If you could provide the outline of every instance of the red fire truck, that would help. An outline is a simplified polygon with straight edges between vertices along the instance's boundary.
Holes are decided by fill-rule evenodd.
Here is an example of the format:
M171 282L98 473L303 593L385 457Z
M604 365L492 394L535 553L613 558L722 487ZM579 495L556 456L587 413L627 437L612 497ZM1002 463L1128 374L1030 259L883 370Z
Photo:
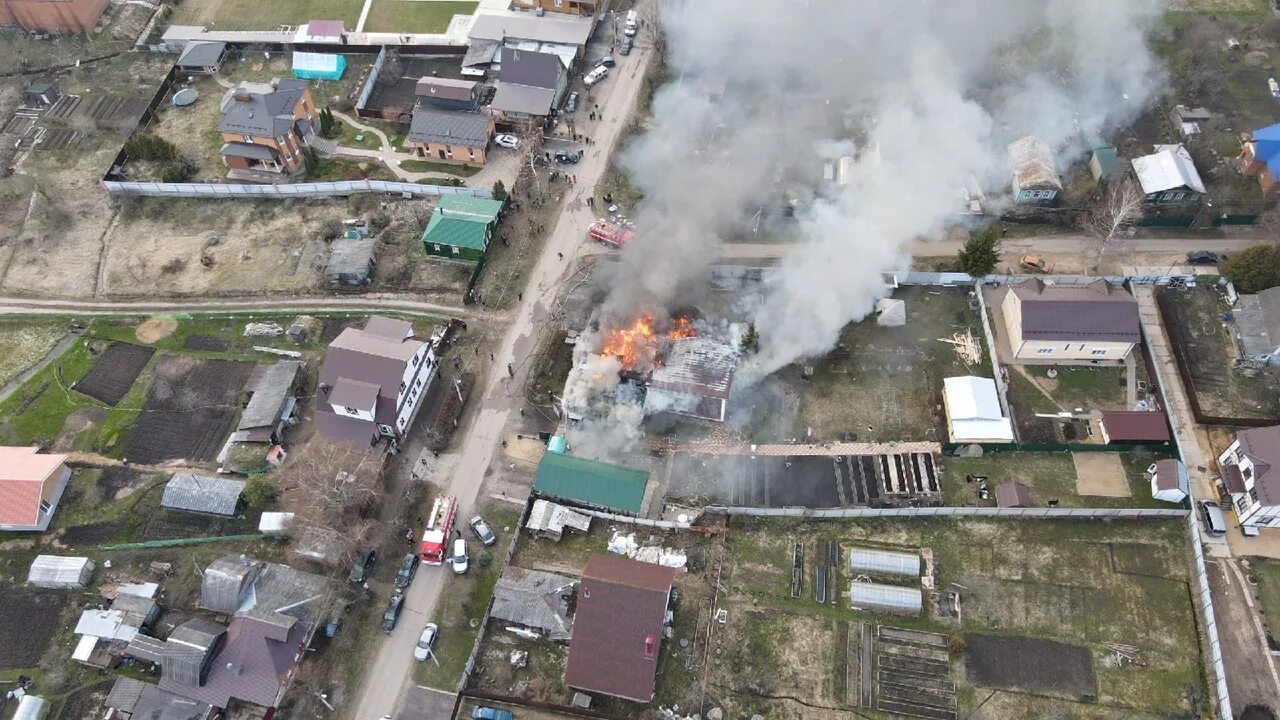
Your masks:
M435 500L422 541L421 556L424 563L435 565L440 565L444 562L448 549L449 538L454 525L457 504L455 498L442 496Z
M634 239L635 233L631 231L612 224L603 219L597 219L589 226L589 237L596 241L609 246L617 248L623 247Z

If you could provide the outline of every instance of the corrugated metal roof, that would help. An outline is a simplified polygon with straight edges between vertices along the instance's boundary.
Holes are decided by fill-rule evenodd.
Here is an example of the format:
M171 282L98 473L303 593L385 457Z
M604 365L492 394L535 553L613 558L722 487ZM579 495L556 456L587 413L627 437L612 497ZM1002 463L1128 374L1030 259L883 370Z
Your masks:
M484 12L477 15L469 33L470 39L501 41L508 39L517 39L580 45L585 45L593 29L593 18L579 18L562 15L554 17L550 14L540 17L529 12L506 11Z
M129 643L124 652L126 654L141 660L159 664L163 658L166 645L164 641L142 634L138 634Z
M578 580L551 573L507 566L495 585L491 615L495 619L541 630L552 640L562 641L569 639L572 623L568 609L569 597Z
M1172 439L1164 413L1152 411L1125 411L1103 410L1102 415L1102 423L1111 442L1167 442Z
M1021 303L1021 327L1023 338L1029 340L1096 341L1137 343L1141 340L1137 300L1122 287L1114 286L1104 280L1097 280L1085 286L1048 285L1037 278L1013 286L1012 291Z
M919 577L921 570L921 560L919 554L890 551L859 547L855 547L850 550L849 566L852 573L865 573L879 575L890 575L906 577Z
M1182 145L1157 145L1155 154L1138 157L1133 160L1132 164L1144 193L1151 194L1186 187L1203 194L1206 190L1188 150Z
M1280 180L1280 122L1252 132L1255 145L1255 158L1259 161L1265 163L1274 179Z
M551 88L542 88L510 83L500 82L493 99L490 104L491 108L505 112L541 116L547 115L550 111L555 99L555 90Z
M1056 169L1051 149L1045 142L1034 136L1026 136L1008 145L1008 152L1019 189L1036 188L1051 188L1062 190L1062 185Z
M1189 492L1189 475L1185 464L1176 459L1164 459L1156 462L1156 490L1181 490L1184 494Z
M650 387L671 391L721 399L729 398L732 383L738 360L738 354L734 346L706 337L691 337L674 341L665 359L664 364L653 372L649 383Z
M38 555L29 568L28 582L38 587L54 588L85 587L91 578L95 567L94 562L86 557L70 556Z
M997 507L1003 507L1016 508L1031 507L1032 501L1029 488L1024 484L1017 482L1007 482L996 485L994 494L996 499Z
M206 567L202 575L200 607L224 615L231 615L239 609L247 591L257 574L261 572L262 566L250 559L233 556L227 556L215 560Z
M584 532L589 530L591 519L589 515L577 512L563 506L544 499L537 499L534 503L530 511L526 527L536 533L544 533L559 538L566 527Z
M179 57L177 65L184 68L197 68L212 67L218 63L226 49L226 43L219 41L210 41L208 42L189 42Z
M166 484L161 504L164 508L183 511L205 513L226 516L234 516L238 511L240 501L246 482L219 477L188 474L177 474Z
M200 618L194 618L175 628L166 641L161 661L162 675L162 685L166 681L182 686L197 687L203 679L202 675L207 666L207 662L220 644L220 638L226 633L226 628L211 621Z
M851 606L856 609L902 614L919 615L923 606L922 591L917 587L908 587L865 582L851 582L850 599Z
M488 145L492 120L488 115L476 112L468 112L437 110L419 107L413 111L410 128L406 138L409 142L437 143L476 148L483 148Z
M148 683L133 678L123 677L118 677L115 682L104 703L107 707L119 710L126 713L132 713L144 689L148 687Z
M254 368L245 390L253 393L241 416L237 429L242 430L274 426L279 422L286 402L291 395L298 377L304 365L301 361L291 360L281 360L271 365Z
M540 461L532 489L546 496L630 514L640 514L649 476L648 472L560 453L545 453Z

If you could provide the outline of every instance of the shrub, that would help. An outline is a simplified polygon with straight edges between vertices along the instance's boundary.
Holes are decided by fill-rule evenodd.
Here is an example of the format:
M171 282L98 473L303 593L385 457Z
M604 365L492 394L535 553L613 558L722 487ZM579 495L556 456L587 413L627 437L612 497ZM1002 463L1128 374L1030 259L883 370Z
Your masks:
M123 145L123 150L135 159L160 163L170 163L178 161L180 156L177 147L172 143L151 133L137 133L129 138Z
M1219 268L1221 274L1232 282L1238 291L1246 293L1255 293L1280 284L1280 248L1270 245L1255 245L1221 262Z
M183 258L174 258L162 265L160 269L163 274L175 274L184 270L187 265L187 260Z
M958 260L962 271L976 278L983 277L991 273L999 263L1000 253L999 233L995 225L990 225L984 229L971 233L963 248L958 252Z
M264 475L258 474L250 477L245 486L243 495L247 504L252 508L260 510L272 506L278 496L278 489L275 484Z
M500 201L505 201L508 195L503 182L499 179L494 182L492 189L492 194L494 199Z

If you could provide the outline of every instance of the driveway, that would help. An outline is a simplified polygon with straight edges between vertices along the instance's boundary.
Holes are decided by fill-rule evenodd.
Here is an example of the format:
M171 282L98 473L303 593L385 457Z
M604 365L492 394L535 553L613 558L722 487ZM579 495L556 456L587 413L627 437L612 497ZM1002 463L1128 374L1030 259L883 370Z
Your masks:
M576 168L579 183L567 190L564 207L532 272L521 304L496 353L495 370L477 386L479 409L461 435L463 439L446 491L458 499L460 518L472 514L486 471L493 460L514 402L519 400L529 358L536 350L537 332L548 320L561 283L580 257L591 253L585 230L595 215L584 202L607 166L612 149L629 120L652 50L633 52L596 91L598 104L609 109L608 118L596 128L595 141ZM444 586L444 574L428 567L407 595L405 621L380 645L350 716L360 720L377 720L383 716L418 717L407 711L400 713L397 706L412 673L411 649L417 636L411 627L433 615ZM512 376L503 371L510 365Z

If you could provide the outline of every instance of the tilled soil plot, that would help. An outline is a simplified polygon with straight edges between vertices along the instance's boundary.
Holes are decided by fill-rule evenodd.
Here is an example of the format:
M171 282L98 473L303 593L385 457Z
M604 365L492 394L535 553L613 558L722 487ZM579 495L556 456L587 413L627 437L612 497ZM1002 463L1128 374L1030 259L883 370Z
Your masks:
M187 337L184 342L184 348L189 350L222 352L227 350L229 346L229 341L224 338L202 335L193 335Z
M125 442L125 456L138 463L158 463L170 460L212 461L232 427L240 408L239 396L253 367L251 363L221 360L199 360L188 356L166 355L156 365L153 379L144 408Z
M82 687L69 694L63 701L56 720L80 720L84 718L101 717L105 701L114 684L114 680L107 680L103 682Z
M0 669L30 667L37 664L56 629L58 619L65 602L64 596L52 593L36 593L20 588L0 583Z
M130 389L154 353L154 348L118 342L112 344L99 358L95 364L83 378L73 385L74 390L112 406L116 405Z
M969 681L976 686L1007 688L1065 693L1077 696L1092 696L1096 694L1096 684L1088 648L1034 638L1011 636L967 635L966 640L965 662Z

